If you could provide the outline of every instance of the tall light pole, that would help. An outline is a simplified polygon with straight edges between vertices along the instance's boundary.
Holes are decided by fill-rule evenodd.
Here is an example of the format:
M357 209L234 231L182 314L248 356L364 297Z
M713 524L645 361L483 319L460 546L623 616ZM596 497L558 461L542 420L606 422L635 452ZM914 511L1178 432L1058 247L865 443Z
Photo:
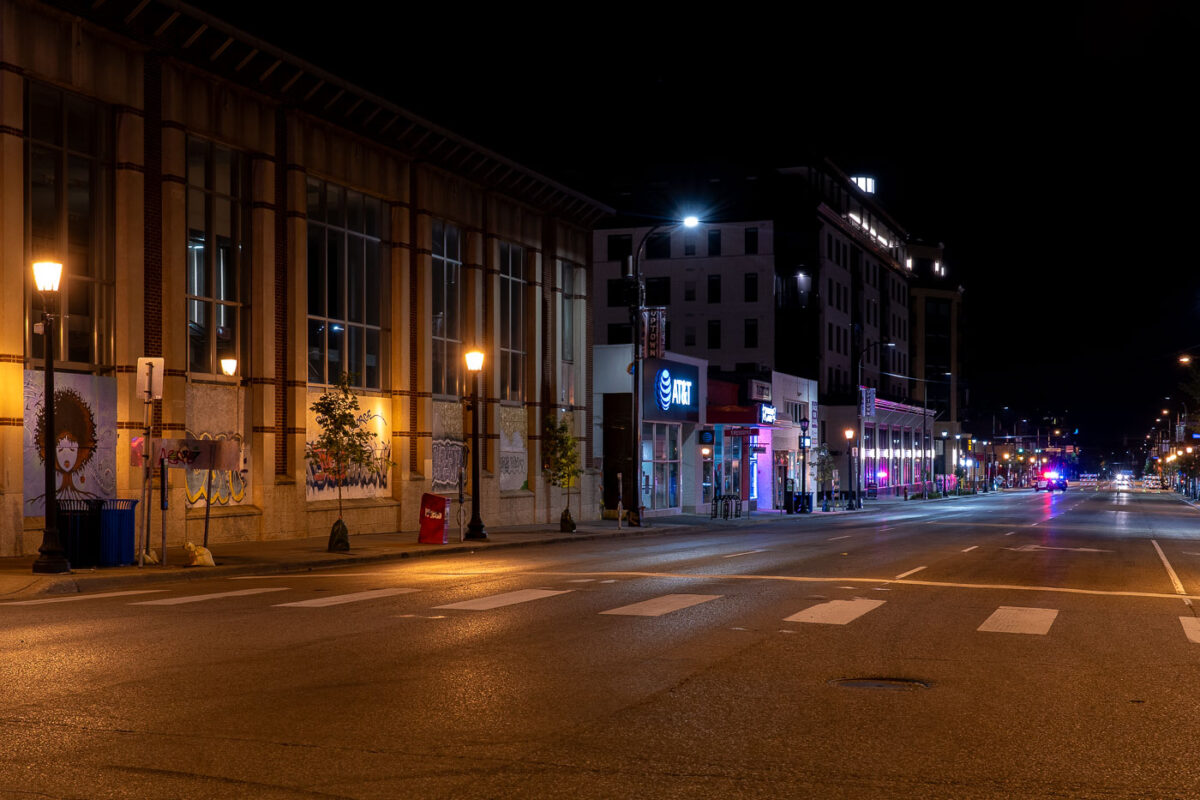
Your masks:
M855 433L854 429L848 428L843 432L846 440L848 473L847 482L850 485L847 499L846 510L852 510L855 508L854 489L853 483L855 472L852 451L852 442L854 441Z
M657 231L682 224L685 228L694 228L700 223L696 216L688 216L681 220L673 220L661 222L651 227L642 237L632 254L630 273L626 276L632 279L632 291L629 299L631 320L633 356L632 383L631 479L633 494L631 499L630 518L631 524L641 524L641 477L642 473L641 458L641 413L640 390L643 360L643 337L642 330L644 303L644 295L641 272L641 258L648 240Z
M481 489L480 476L479 421L480 412L479 403L479 387L484 361L484 353L479 350L473 350L465 354L467 369L473 375L472 390L471 500L472 514L464 536L466 540L488 541L486 530L480 516L479 505Z
M879 340L863 348L858 354L858 381L859 393L857 414L858 420L858 430L860 446L865 442L865 409L866 389L863 385L862 370L863 356L870 350L881 345L888 348L892 348L896 346L894 342ZM860 471L858 483L859 495L857 501L857 508L862 508L861 497L861 492L865 484L865 476L861 474L862 465L866 463L864 458L859 458ZM875 449L879 449L877 434L874 439Z
M36 574L58 574L70 572L70 565L62 546L57 525L56 471L57 435L55 420L54 354L55 350L55 314L63 265L57 262L38 262L33 264L36 286L43 299L42 331L44 340L45 382L43 403L44 413L44 424L42 440L45 488L45 518L43 538L38 557L33 564L32 571Z

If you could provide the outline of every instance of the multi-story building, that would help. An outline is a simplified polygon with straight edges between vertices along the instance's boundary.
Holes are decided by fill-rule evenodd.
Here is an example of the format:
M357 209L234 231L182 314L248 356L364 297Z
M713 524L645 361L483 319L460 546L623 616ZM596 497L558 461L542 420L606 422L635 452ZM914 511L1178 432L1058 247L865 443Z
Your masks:
M847 445L845 430L858 430L850 445L862 444L863 456L856 468L863 486L900 491L930 476L934 413L922 409L921 372L931 368L924 355L926 327L944 333L933 325L914 328L913 292L916 263L908 248L911 237L876 200L874 180L849 176L824 159L801 167L672 183L680 188L672 199L681 209L720 208L721 220L702 220L697 228L661 228L650 235L638 266L645 281L646 306L666 306L671 349L708 360L711 368L747 376L769 369L818 381L821 413L811 437L840 455ZM594 235L596 297L607 297L606 308L596 310L598 342L629 341L631 334L623 261L652 229L644 225L599 230ZM859 385L888 402L886 419L859 413ZM929 275L928 291L945 293L945 272ZM957 418L957 406L942 414L943 423ZM946 357L956 364L957 350Z
M416 528L422 492L451 493L459 478L467 435L465 349L478 345L486 355L482 381L482 485L477 487L485 521L498 524L555 519L563 504L543 474L539 436L547 414L572 414L584 465L590 465L590 231L607 207L189 6L157 0L73 1L0 0L0 269L8 290L0 302L0 375L9 387L25 382L24 400L5 392L0 413L0 555L30 553L40 538L47 437L39 434L45 345L39 327L43 299L34 289L30 263L45 258L65 264L55 349L58 370L56 440L78 455L58 462L59 498L139 497L143 471L131 467L130 446L143 430L143 399L135 390L139 357L165 358L163 397L152 404L153 437L235 439L245 468L221 471L209 489L203 472L171 471L167 482L169 544L196 538L209 504L214 540L297 537L324 534L337 514L335 477L306 452L318 429L310 409L313 399L347 373L378 442L376 463L350 476L345 516L352 533ZM584 480L583 510L591 511L595 480Z

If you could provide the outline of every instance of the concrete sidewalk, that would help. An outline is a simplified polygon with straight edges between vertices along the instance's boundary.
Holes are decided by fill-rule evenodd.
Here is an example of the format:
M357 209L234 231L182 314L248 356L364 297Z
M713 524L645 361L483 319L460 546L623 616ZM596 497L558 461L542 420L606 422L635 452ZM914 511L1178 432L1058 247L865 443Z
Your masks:
M867 499L861 511L849 511L830 502L830 511L822 513L820 503L813 514L789 516L778 510L756 511L735 519L713 519L708 514L678 515L648 518L644 527L616 526L616 520L596 520L579 523L576 533L561 533L557 523L488 528L487 542L459 542L457 530L450 530L448 544L419 544L417 531L376 534L351 534L351 551L344 553L327 553L327 536L299 539L213 543L211 547L217 567L186 567L187 556L182 546L167 548L167 566L83 568L61 575L34 575L31 568L38 554L0 558L0 598L11 600L34 595L103 591L150 583L255 574L276 574L409 558L479 552L499 548L639 536L680 534L696 531L739 530L769 522L790 519L807 528L841 516L888 510L906 504L902 498Z

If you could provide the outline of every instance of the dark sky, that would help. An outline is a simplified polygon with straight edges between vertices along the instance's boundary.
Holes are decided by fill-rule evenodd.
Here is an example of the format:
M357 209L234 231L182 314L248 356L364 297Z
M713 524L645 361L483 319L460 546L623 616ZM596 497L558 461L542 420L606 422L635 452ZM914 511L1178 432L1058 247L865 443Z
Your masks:
M291 23L254 16L253 5L222 0L198 6L461 134L614 205L603 180L615 170L635 174L646 164L695 162L787 166L818 152L850 172L877 175L885 208L914 235L945 244L949 269L966 288L970 321L968 348L972 398L981 408L1008 405L1026 414L1067 412L1086 443L1119 443L1126 433L1140 441L1166 394L1177 395L1177 350L1200 342L1200 283L1193 253L1194 186L1197 176L1193 47L1200 15L1185 3L1111 2L1068 11L995 6L917 17L855 5L845 17L802 12L739 13L613 5L577 7L573 17L513 19L511 4L457 15L409 3L387 18L376 4L345 2L323 15L293 15Z

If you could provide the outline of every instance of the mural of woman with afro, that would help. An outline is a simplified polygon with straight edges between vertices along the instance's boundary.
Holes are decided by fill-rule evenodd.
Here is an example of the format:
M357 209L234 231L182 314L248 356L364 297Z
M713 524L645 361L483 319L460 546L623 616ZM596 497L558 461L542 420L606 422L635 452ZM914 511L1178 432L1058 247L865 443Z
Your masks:
M93 412L81 395L72 388L55 390L54 409L56 435L52 442L55 461L57 495L58 499L89 499L98 497L98 493L86 485L84 470L96 451L97 443L97 432ZM38 415L35 436L36 445L43 464L47 456L47 442L45 417L43 413Z

